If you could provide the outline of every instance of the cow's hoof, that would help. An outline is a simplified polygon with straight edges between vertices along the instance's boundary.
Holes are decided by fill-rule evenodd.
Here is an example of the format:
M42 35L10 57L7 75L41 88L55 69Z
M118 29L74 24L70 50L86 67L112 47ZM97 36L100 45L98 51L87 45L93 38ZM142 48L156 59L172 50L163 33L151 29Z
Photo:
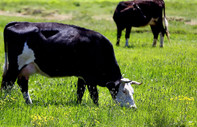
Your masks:
M125 45L126 48L129 48L129 45Z
M26 104L33 104L31 100L26 100L26 102L25 100Z

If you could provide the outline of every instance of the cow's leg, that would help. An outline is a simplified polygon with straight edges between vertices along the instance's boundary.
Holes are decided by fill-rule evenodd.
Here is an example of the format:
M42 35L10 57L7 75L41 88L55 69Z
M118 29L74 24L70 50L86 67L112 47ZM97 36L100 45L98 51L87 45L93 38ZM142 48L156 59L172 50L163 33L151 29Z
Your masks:
M164 35L161 31L160 36L160 47L163 47L164 39Z
M151 25L151 29L154 37L152 46L155 47L157 43L158 35L160 31L159 30L157 25Z
M23 77L19 77L17 82L21 89L21 91L25 100L26 103L28 104L32 104L32 101L28 92L28 79L26 77L22 76Z
M158 21L158 31L161 32L160 35L160 47L163 47L164 41L164 34L166 33L166 29L165 31L162 21L162 17L160 17Z
M81 103L83 95L84 95L85 87L85 83L83 79L78 78L78 82L77 95L77 103Z
M119 46L120 40L122 33L123 28L119 26L117 26L117 40L116 45Z
M98 105L98 93L96 85L88 85L88 91L89 89L90 96L95 104Z
M130 26L126 27L126 29L125 39L126 39L125 47L128 47L128 41L130 37L131 27L132 26Z
M11 66L10 67L11 63L8 68L8 70L6 69L4 69L4 71L1 84L1 89L4 90L5 94L5 97L10 94L11 90L13 87L17 77L18 71L18 70L13 67L15 66Z
M16 82L16 77L18 76L15 76L8 71L7 72L4 76L3 74L3 77L1 85L1 89L7 90L11 90L14 85L15 80Z
M18 74L18 70L16 69L15 68L15 67L9 65L8 70L4 70L4 72L1 85L1 89L8 90L9 92L12 88L14 84L14 83L16 80Z

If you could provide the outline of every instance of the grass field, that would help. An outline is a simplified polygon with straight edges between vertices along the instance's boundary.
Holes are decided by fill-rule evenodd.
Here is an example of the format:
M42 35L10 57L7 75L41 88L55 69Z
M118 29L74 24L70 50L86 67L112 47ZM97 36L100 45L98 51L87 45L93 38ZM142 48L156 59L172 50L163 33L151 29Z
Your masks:
M171 36L171 43L169 43L165 37L164 48L159 48L159 44L156 48L151 48L153 36L149 27L137 28L133 28L129 42L130 48L124 48L125 40L123 35L119 47L115 46L116 38L116 26L112 19L113 12L119 0L75 0L73 1L65 0L0 0L0 75L2 75L4 62L3 35L4 26L11 21L51 22L58 22L77 25L100 32L110 40L114 46L115 54L122 73L127 78L138 81L143 81L143 85L139 86L133 86L135 92L134 97L138 110L133 110L117 106L112 99L110 93L106 88L98 87L99 91L99 107L93 104L88 92L86 91L81 105L76 104L76 86L77 78L71 77L51 79L38 75L34 75L30 78L29 87L29 92L33 102L32 106L25 104L23 97L17 84L16 83L10 95L6 96L4 92L0 92L0 126L14 126L68 126L81 127L85 126L114 127L125 127L130 126L134 127L151 126L165 127L170 126L189 126L193 127L197 126L197 34L197 0L166 0L166 13L169 23L169 29ZM0 81L3 79L0 76Z

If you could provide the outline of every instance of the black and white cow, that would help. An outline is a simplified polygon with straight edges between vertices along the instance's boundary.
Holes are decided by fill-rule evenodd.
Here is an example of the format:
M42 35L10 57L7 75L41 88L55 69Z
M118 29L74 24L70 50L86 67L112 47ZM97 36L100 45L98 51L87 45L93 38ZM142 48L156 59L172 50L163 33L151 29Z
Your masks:
M11 89L13 85L16 80L20 87L24 97L26 103L32 103L28 91L28 81L31 74L38 73L50 77L76 76L78 79L77 100L80 104L85 90L85 86L87 85L92 99L95 104L98 104L98 96L97 85L102 86L108 88L111 94L113 99L121 105L128 107L136 107L133 97L133 89L130 84L136 84L140 85L140 83L123 78L122 77L120 70L115 57L113 47L109 40L102 35L94 31L79 27L71 25L62 24L58 23L41 23L19 22L12 22L7 25L4 30L5 60L5 65L2 82L1 89Z
M160 34L160 47L163 47L164 38L164 34L166 34L169 40L168 23L165 14L165 4L163 0L136 0L132 1L124 1L119 3L116 8L114 13L113 18L116 24L117 28L117 41L116 45L119 45L120 40L121 36L122 30L126 28L126 35L125 33L126 42L125 46L128 46L128 41L130 36L131 28L134 27L139 27L143 26L150 25L154 38L152 46L156 46L159 32ZM164 19L165 29L163 25L162 10L164 10Z

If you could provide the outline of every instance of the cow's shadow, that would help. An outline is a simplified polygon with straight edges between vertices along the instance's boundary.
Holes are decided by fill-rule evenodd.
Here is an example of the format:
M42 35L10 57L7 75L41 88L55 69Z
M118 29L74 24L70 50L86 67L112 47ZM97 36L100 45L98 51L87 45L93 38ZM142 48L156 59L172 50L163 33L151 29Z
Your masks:
M118 46L116 47L121 47L130 49L141 48L139 47L143 48L146 48L153 47L146 42L142 42L144 43L136 44L131 42L129 43L132 43L127 46Z
M46 107L50 105L59 106L59 105L68 106L76 106L81 104L78 104L76 100L72 100L72 99L68 101L67 99L67 101L57 100L58 101L54 100L49 100L45 101L41 99L39 100L32 100L33 103L29 105L34 106L42 106Z
M75 106L73 107L78 106L86 106L84 107L92 105L90 106L98 106L96 105L91 101L93 100L87 100L89 101L85 100L88 102L76 103L78 102L74 99L70 99L72 100L61 101L63 100L57 100L59 101L53 100L49 100L45 101L41 100L32 100L33 103L32 104L28 104L33 107L36 106L48 107L49 106Z
M134 44L130 44L132 45L124 46L124 48L128 48L131 49L129 48L134 49L136 46Z

